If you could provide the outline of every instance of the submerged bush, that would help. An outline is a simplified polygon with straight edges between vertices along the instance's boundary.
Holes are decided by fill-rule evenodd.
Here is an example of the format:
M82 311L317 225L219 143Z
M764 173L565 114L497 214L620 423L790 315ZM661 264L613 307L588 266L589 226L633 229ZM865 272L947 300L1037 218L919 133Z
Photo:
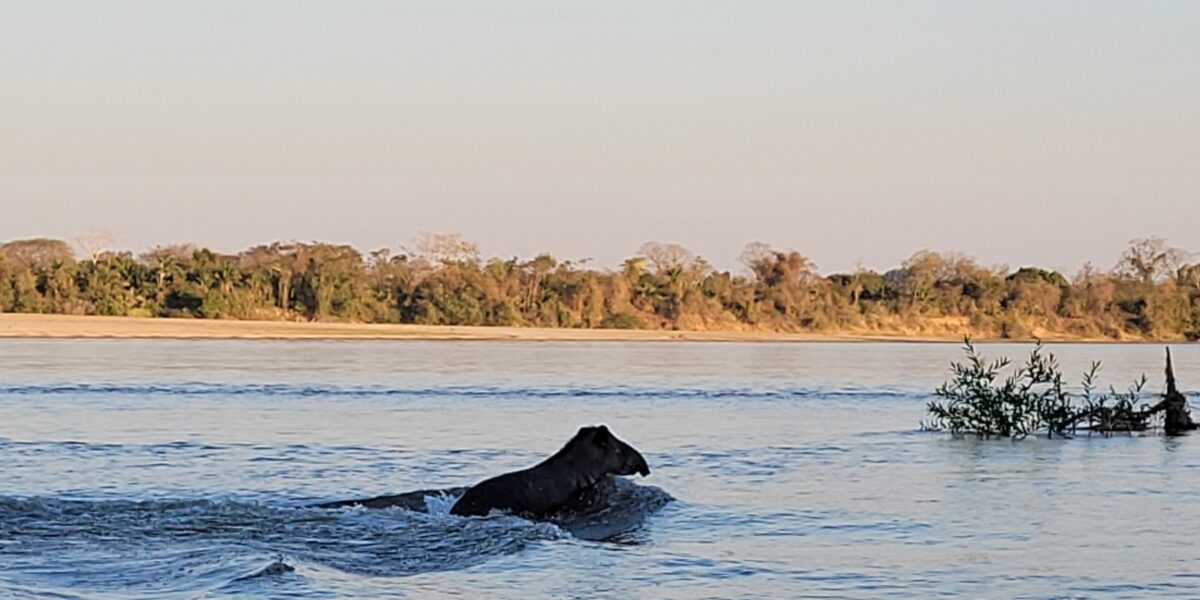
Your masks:
M1152 411L1145 405L1139 405L1144 376L1124 393L1111 388L1108 394L1095 394L1095 380L1101 365L1095 361L1082 378L1082 394L1076 395L1068 391L1056 358L1038 342L1024 363L1002 378L1011 363L1007 357L988 361L976 349L969 338L963 342L967 361L951 363L954 377L937 388L934 393L940 400L930 402L927 407L929 421L921 423L924 429L979 436L1019 438L1043 432L1051 437L1072 435L1083 422L1090 429L1103 432L1146 430Z
M1119 392L1110 386L1108 394L1094 395L1095 378L1100 368L1100 361L1095 361L1083 377L1081 418L1086 419L1089 429L1106 433L1121 431L1146 431L1150 418L1155 412L1145 404L1140 404L1142 390L1147 382L1144 374L1124 392Z

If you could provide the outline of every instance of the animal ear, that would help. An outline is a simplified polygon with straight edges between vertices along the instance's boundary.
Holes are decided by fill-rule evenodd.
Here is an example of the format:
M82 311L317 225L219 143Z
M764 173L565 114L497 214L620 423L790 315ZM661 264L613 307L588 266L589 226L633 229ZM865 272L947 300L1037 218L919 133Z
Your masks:
M598 446L607 446L613 438L612 435L605 425L601 425L594 428L595 433L593 440Z

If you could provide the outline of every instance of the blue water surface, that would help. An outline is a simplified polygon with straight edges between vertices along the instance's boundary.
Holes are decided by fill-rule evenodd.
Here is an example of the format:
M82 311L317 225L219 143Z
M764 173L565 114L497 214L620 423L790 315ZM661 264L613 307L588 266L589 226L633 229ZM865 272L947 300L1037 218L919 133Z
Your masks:
M215 341L91 340L0 341L0 598L102 598L570 597L651 598L1105 597L1200 596L1200 437L1131 436L981 441L919 431L924 405L960 350L953 344L834 344ZM606 542L582 541L553 525L504 516L465 520L446 514L452 498L429 497L427 511L308 508L312 502L459 486L539 461L562 445L579 426L602 423L643 452L654 472L639 485L660 487L677 499L652 513L635 532ZM1153 345L1064 345L1051 347L1071 375L1102 359L1104 382L1121 387L1146 372L1151 393L1161 389L1162 347ZM1177 346L1173 351L1182 388L1193 391L1200 380L1200 346ZM1028 346L986 345L984 352L1020 357Z

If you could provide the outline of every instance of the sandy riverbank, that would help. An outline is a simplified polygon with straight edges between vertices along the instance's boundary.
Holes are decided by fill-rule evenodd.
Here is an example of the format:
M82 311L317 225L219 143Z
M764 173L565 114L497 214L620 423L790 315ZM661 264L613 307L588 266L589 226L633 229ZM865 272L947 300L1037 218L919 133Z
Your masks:
M961 336L909 336L894 334L849 332L832 334L800 333L582 329L398 325L267 321L207 320L18 314L0 314L0 338L156 338L179 339L345 339L412 340L511 340L534 341L751 341L774 342L889 341L958 342ZM1062 341L1112 341L1063 338Z

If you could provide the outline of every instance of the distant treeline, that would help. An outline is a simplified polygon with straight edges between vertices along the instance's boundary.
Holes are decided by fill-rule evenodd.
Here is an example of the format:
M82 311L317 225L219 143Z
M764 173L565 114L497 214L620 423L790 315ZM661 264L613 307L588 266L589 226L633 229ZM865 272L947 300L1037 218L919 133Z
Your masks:
M395 254L383 249L365 256L350 246L319 243L274 243L228 256L188 245L159 247L139 256L99 250L79 259L65 241L45 239L16 240L0 245L0 312L242 319L276 319L460 325L889 333L1024 338L1051 334L1120 339L1200 339L1200 265L1159 238L1134 240L1111 272L1086 267L1072 277L1039 268L989 268L959 254L922 251L885 274L867 270L821 276L813 263L799 253L751 243L742 255L745 275L714 270L707 262L678 245L648 243L618 270L598 270L543 254L532 259L481 259L474 245L454 235L427 236L413 250Z

